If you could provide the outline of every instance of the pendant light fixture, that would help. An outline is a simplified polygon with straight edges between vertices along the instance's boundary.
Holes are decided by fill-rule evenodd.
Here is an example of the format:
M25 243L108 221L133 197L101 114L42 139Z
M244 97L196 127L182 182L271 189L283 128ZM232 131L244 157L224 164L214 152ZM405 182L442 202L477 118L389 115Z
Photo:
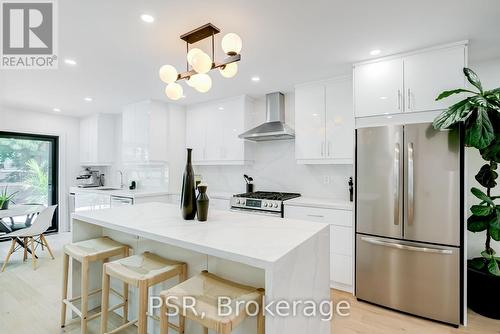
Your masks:
M186 42L186 72L182 73L178 73L177 69L171 65L164 65L160 68L159 73L160 79L168 85L165 89L165 93L171 100L177 100L183 97L183 87L177 82L184 79L189 86L202 93L208 92L212 86L212 80L208 73L214 69L219 69L220 74L225 78L232 78L237 74L238 70L237 62L241 60L240 52L242 48L242 40L236 33L229 33L224 36L221 44L226 56L222 62L218 63L215 62L214 37L221 30L209 23L180 36L180 38ZM197 48L188 49L190 45L202 40L211 37L212 41L211 57L201 49Z

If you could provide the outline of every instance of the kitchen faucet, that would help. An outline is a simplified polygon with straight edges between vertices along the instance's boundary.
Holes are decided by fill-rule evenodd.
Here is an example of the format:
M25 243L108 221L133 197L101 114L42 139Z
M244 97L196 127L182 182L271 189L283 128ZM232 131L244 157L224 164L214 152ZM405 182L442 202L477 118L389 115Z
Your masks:
M119 170L117 171L120 175L120 189L123 189L124 188L123 175L123 171Z

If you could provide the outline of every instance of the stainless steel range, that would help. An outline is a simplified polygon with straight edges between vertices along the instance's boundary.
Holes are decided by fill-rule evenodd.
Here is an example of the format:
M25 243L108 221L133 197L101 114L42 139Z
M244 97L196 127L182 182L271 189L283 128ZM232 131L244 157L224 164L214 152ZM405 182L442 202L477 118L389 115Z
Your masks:
M231 199L231 209L234 210L256 213L274 215L282 217L284 212L283 203L284 201L301 196L300 194L296 193L266 192L262 191L234 195Z

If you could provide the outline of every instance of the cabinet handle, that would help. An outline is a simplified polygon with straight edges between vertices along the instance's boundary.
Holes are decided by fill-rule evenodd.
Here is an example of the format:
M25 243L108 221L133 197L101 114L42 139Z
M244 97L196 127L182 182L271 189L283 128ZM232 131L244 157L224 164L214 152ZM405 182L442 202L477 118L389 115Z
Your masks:
M321 155L323 158L324 154L324 142L322 142L321 145Z
M327 155L330 156L330 151L331 143L329 140L327 148Z
M409 87L408 90L408 104L407 109L410 110L411 108L411 91Z
M402 90L398 89L398 110L401 110L401 91Z
M323 218L325 217L323 215L313 214L307 214L308 217Z

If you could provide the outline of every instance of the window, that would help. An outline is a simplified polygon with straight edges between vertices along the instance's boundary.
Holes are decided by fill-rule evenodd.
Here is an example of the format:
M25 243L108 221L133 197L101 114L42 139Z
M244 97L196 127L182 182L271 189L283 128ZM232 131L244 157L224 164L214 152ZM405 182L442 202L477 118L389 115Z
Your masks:
M0 190L7 188L7 194L16 193L12 200L13 204L42 204L46 206L53 205L58 203L57 178L58 174L57 170L58 164L58 137L38 135L4 132L0 132ZM58 224L57 213L55 215L49 232L58 230ZM25 217L15 217L15 224L25 222Z

